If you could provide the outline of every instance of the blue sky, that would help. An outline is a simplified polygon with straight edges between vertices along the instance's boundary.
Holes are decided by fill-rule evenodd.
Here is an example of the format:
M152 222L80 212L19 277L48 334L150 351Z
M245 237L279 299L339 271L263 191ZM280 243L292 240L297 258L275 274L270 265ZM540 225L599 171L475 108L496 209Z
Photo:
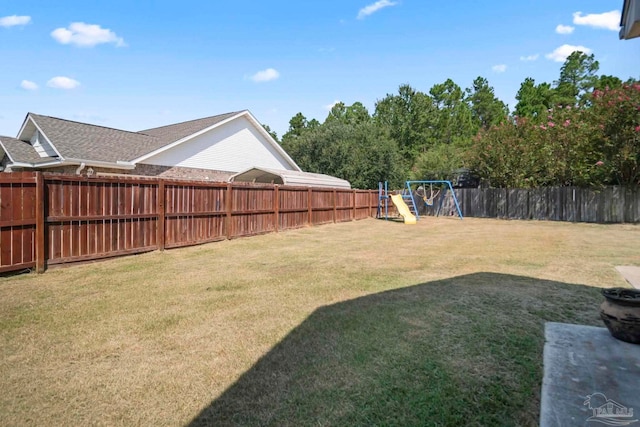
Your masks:
M356 0L296 1L130 1L112 0L108 2L2 0L0 14L0 135L16 136L27 111L128 130L138 130L247 108L261 121L282 135L287 129L290 118L297 113L323 121L335 100L350 104L359 100L373 113L375 102L405 83L425 92L450 77L464 89L479 75L487 78L499 97L513 108L520 83L527 77L549 82L557 79L563 58L578 46L590 50L600 63L600 74L640 78L640 38L621 42L616 31L623 0L503 1Z

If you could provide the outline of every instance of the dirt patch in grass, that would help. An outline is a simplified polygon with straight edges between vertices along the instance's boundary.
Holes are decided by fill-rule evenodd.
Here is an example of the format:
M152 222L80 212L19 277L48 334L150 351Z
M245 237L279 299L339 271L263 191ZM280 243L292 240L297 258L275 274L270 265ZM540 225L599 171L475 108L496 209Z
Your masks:
M0 424L172 425L213 420L214 424L356 425L451 424L536 424L541 370L544 320L598 324L597 307L601 299L596 287L625 285L614 265L640 265L640 227L628 225L600 225L465 219L425 219L415 226L372 220L324 226L125 258L28 275L0 278L0 386Z

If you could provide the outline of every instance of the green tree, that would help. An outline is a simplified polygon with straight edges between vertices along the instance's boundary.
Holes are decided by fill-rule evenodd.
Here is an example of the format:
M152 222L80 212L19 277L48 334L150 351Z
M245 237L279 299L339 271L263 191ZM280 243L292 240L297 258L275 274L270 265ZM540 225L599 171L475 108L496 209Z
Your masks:
M325 121L339 121L345 123L353 124L364 123L370 120L371 118L365 106L359 102L355 102L352 106L347 106L341 102L337 102L331 109Z
M264 124L262 125L266 132L277 142L279 142L278 137L276 132L272 130L271 129L268 125Z
M593 54L588 55L580 51L573 51L567 58L561 68L559 80L555 82L558 96L557 103L561 105L575 105L579 102L585 102L584 96L593 89L598 80L597 73L599 69L599 64Z
M600 75L595 83L594 88L602 91L605 90L620 88L623 86L623 81L619 78L614 76L608 75Z
M454 82L449 78L443 83L434 85L429 92L437 111L436 115L437 119L433 128L433 132L435 139L438 143L444 143L448 144L469 142L474 134L477 132L478 128L473 122L471 110L465 98L465 92Z
M467 89L467 99L471 106L472 117L478 126L486 129L503 121L508 115L508 110L507 105L496 97L494 92L494 88L490 86L487 79L479 76L473 82L472 87Z
M322 173L339 177L347 180L356 188L377 188L377 183L381 181L389 181L391 185L398 185L404 177L404 172L401 167L399 151L396 143L386 135L385 131L371 121L360 123L347 123L340 120L329 120L321 125L302 134L298 141L295 151L289 153L302 169L309 172Z
M307 125L307 129L314 129L320 126L322 124L315 118L308 121Z
M479 175L497 187L535 187L553 185L591 187L611 184L628 185L640 185L640 84L634 83L611 89L594 90L587 105L559 105L547 112L544 123L523 117L481 131L476 138L473 149L468 151L469 160Z
M593 105L589 110L591 122L595 124L591 137L594 141L593 146L601 153L599 159L599 168L605 172L609 183L623 185L636 186L640 185L640 81L630 80L618 88L607 88L593 91Z
M300 112L299 112L290 119L288 131L284 134L280 143L282 147L300 166L300 162L304 163L308 161L309 153L306 152L301 140L302 136L310 130L310 125L316 126L314 125L318 122L313 123L315 119L310 122L308 122L306 117Z
M461 147L451 144L439 144L434 146L426 152L420 154L411 173L411 178L419 180L432 179L441 179L439 180L451 179L455 171L465 166L465 150Z
M433 136L433 128L437 119L436 110L430 97L425 93L417 91L408 84L404 84L399 87L397 95L388 94L381 100L377 101L375 108L374 121L387 130L390 137L397 142L400 151L408 166L413 164L419 152L425 151L432 145L435 140Z
M305 116L299 111L289 122L289 127L288 131L285 135L293 136L293 137L302 135L302 134L307 127L308 122ZM284 140L284 135L283 138Z
M518 102L515 107L514 113L518 117L524 117L531 118L537 121L545 120L547 115L547 111L553 108L556 98L556 94L549 83L543 83L536 85L534 79L527 77L521 85L515 97Z

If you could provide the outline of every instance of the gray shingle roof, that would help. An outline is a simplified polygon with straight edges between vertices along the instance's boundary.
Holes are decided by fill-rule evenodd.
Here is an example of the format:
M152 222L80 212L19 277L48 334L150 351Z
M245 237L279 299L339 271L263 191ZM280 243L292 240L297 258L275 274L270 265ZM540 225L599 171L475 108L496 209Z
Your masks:
M110 162L123 161L128 161L161 147L167 144L152 136L95 125L77 122L30 113L31 117L49 140L56 148L62 157Z
M134 132L127 131L31 113L28 114L63 158L99 161L114 163L118 161L131 161L165 146L223 121L240 113L242 111L223 114L195 120ZM3 146L13 160L17 162L39 163L56 159L49 157L41 158L29 143L11 137L2 137Z
M0 144L4 150L14 162L33 163L42 163L57 160L52 157L41 157L34 149L29 142L25 142L11 137L0 136Z
M154 136L166 144L177 141L183 138L221 122L242 112L241 110L237 112L232 112L214 116L184 122L140 131L138 133Z

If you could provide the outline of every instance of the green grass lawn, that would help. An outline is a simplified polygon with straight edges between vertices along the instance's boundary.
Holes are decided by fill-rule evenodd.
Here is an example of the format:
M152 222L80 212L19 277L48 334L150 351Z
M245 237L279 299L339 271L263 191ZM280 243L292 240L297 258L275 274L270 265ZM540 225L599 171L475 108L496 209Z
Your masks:
M13 425L425 425L537 425L542 374L543 327L546 320L602 326L598 316L599 287L625 286L614 265L640 265L640 227L628 225L599 225L469 219L423 219L415 226L372 220L317 227L51 270L47 273L0 278L0 425Z

